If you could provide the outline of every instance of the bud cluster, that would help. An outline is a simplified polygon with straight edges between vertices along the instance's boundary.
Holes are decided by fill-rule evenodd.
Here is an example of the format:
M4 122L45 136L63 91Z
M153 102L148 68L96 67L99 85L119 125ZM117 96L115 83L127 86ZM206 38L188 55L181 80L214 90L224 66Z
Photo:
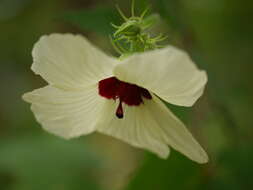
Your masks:
M153 37L147 32L153 25L157 21L158 17L157 15L151 15L146 18L145 17L148 11L148 9L147 9L139 16L135 16L134 6L134 2L133 1L132 8L132 13L131 17L127 18L120 9L121 8L117 7L120 14L124 20L125 22L123 23L119 26L112 24L112 25L116 30L111 39L112 43L114 47L121 56L121 58L132 54L138 52L143 52L149 50L156 49L161 47L163 46L158 45L158 43L166 39L167 37L160 35Z

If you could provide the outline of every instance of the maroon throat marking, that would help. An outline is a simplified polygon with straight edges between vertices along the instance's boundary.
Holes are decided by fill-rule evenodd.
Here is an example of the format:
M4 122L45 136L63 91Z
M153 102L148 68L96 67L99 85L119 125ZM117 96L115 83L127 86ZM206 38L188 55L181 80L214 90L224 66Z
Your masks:
M116 111L116 116L120 119L124 117L124 115L122 103L124 103L128 105L129 106L139 106L142 102L143 104L143 97L147 99L152 99L152 97L148 90L145 89L136 85L124 82L119 80L115 77L111 77L100 81L98 86L99 90L99 95L108 99L112 99L114 100L119 99L119 103L118 107Z

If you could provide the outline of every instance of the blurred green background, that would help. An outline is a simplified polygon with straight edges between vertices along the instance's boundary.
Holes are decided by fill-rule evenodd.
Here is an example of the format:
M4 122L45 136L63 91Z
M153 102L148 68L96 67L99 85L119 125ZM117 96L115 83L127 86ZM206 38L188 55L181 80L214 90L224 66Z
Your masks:
M246 190L253 189L253 123L252 119L253 95L253 1L222 0L136 0L136 6L139 13L150 4L152 12L160 14L161 19L154 28L153 33L163 32L169 36L167 42L187 50L199 67L208 71L209 81L204 96L191 108L185 108L168 105L187 125L194 135L207 151L210 157L210 163L203 165L196 164L173 150L168 160L161 160L152 154L145 151L133 148L123 142L98 134L94 134L69 141L64 140L44 132L34 118L28 104L21 100L21 94L47 84L38 76L34 75L30 69L32 61L31 52L33 45L41 35L56 32L62 32L81 33L106 52L115 55L108 38L113 31L109 22L120 23L121 19L114 6L117 2L128 16L131 2L127 0L43 0L0 0L0 140L0 190L131 190L234 190Z

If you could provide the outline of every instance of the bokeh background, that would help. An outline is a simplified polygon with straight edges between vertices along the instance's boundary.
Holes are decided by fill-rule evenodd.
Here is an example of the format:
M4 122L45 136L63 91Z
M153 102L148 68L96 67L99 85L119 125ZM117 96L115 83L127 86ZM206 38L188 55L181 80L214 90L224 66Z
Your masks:
M126 144L105 135L95 134L68 141L63 140L43 131L34 118L28 104L21 100L22 94L33 89L38 88L47 84L38 76L34 75L30 69L32 61L31 52L33 45L41 35L58 32L80 33L86 36L95 44L108 53L116 55L107 37L113 32L109 22L119 23L122 21L115 8L116 2L129 16L130 0L119 1L100 0L0 0L0 176L0 190L7 190L143 190L235 190L246 190L253 189L253 107L253 2L248 0L136 0L136 8L139 13L149 5L152 7L150 13L156 13L160 15L160 21L156 23L152 32L157 33L162 32L169 36L167 42L187 50L199 67L208 71L209 81L204 96L191 108L185 108L168 105L187 125L194 135L207 151L210 157L210 163L203 165L199 165L189 160L173 150L168 160L161 160L154 155L145 151L133 148Z

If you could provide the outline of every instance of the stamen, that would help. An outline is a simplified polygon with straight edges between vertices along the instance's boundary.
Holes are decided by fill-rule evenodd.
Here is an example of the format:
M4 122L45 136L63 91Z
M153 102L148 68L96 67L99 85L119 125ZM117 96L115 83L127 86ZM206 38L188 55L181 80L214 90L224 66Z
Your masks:
M122 104L122 101L120 100L118 107L116 111L116 116L120 119L122 119L124 116Z

